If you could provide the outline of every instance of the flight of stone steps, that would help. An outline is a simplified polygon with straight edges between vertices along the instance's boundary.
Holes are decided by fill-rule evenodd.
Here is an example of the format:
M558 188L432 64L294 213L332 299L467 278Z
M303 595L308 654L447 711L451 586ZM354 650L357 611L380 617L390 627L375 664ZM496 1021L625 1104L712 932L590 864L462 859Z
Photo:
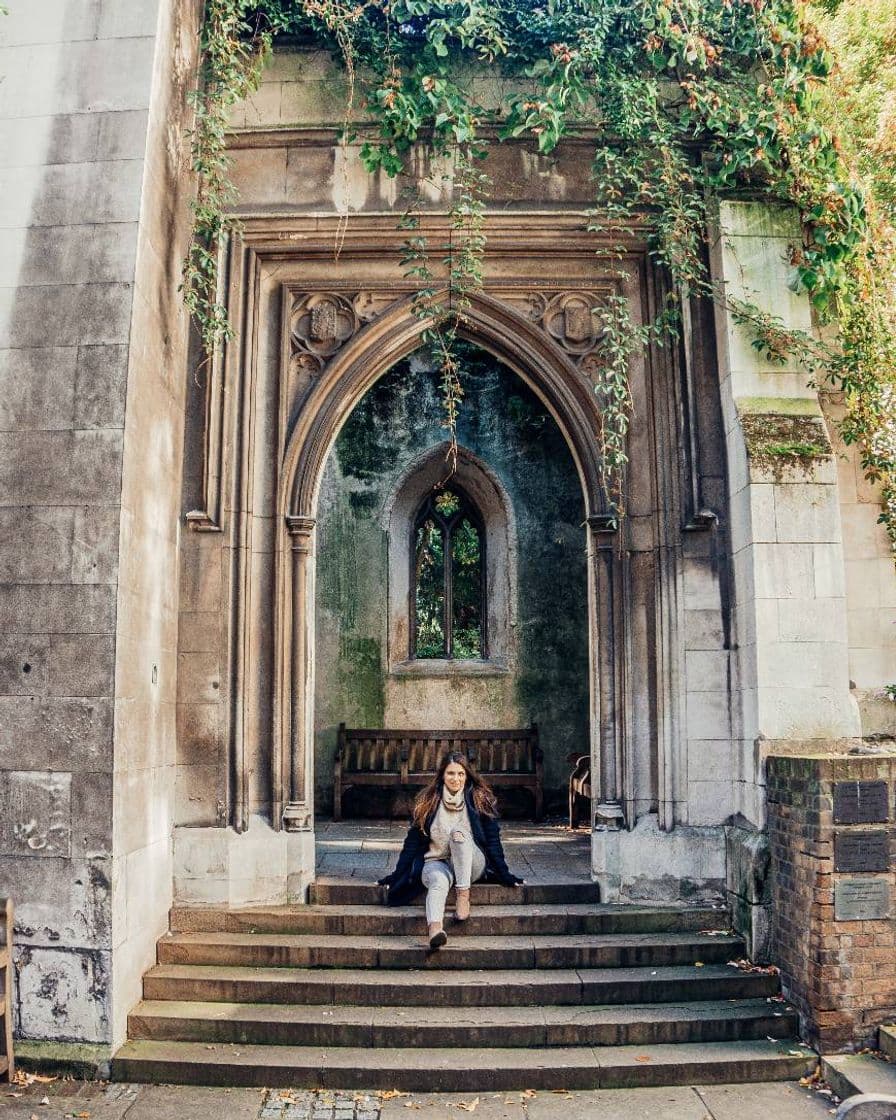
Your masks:
M599 905L591 884L535 884L515 890L491 886L473 886L473 917L461 928L448 921L449 944L434 954L424 948L422 907L385 909L374 884L317 881L309 905L238 910L174 909L171 932L158 944L158 964L144 977L144 998L129 1017L129 1040L114 1058L113 1076L120 1080L199 1084L452 1091L592 1088L795 1079L814 1069L816 1056L796 1041L797 1016L780 997L777 975L732 966L745 955L743 942L726 931L725 912L709 909Z

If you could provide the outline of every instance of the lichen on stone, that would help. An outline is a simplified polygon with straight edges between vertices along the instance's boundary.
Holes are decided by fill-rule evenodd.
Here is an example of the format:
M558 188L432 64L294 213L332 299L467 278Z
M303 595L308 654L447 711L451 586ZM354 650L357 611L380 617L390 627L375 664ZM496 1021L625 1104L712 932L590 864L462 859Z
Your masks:
M829 459L834 453L821 415L748 412L740 416L749 462L754 468L770 472L775 482L782 482L785 470L796 471L807 477L811 475L817 461Z

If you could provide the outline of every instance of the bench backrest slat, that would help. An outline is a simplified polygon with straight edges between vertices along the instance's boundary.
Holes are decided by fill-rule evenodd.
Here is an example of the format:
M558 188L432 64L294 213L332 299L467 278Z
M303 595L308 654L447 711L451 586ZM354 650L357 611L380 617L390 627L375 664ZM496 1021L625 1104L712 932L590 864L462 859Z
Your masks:
M537 748L537 729L514 729L449 731L346 729L339 731L344 771L360 773L398 773L402 771L402 760L406 759L408 772L415 774L434 772L445 753L449 751L464 753L482 773L534 773Z

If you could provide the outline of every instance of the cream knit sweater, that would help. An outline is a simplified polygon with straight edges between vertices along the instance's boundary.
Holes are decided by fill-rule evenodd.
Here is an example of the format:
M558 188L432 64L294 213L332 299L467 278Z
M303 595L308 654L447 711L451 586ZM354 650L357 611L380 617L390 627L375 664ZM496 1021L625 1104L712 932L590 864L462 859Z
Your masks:
M450 834L455 830L459 830L471 837L471 827L463 791L453 797L446 789L430 828L430 846L424 857L425 859L450 860Z

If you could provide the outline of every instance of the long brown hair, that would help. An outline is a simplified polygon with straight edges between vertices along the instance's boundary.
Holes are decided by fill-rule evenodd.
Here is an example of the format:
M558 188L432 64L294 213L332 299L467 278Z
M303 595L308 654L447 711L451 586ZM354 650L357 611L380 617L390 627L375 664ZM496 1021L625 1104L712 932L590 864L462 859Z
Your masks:
M463 752L447 752L440 762L433 780L416 796L413 809L413 821L423 831L428 819L437 809L442 797L445 771L451 763L459 765L466 771L466 781L464 791L471 788L473 805L480 815L494 817L498 815L496 799L494 793Z

